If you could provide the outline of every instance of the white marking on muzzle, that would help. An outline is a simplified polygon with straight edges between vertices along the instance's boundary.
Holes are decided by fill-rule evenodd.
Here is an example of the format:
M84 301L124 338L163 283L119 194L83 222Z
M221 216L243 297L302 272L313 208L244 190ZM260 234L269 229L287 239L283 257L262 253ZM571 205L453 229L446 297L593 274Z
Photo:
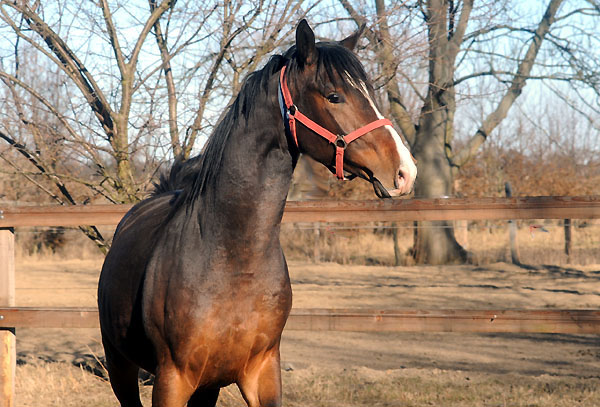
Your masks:
M401 137L393 127L389 125L385 125L384 127L391 135L395 143L400 158L401 166L400 170L404 173L407 182L414 182L417 174L417 168L409 151L403 142ZM361 82L359 87L352 79L351 83L365 96L378 119L383 119L384 117L380 112L369 94L366 84Z

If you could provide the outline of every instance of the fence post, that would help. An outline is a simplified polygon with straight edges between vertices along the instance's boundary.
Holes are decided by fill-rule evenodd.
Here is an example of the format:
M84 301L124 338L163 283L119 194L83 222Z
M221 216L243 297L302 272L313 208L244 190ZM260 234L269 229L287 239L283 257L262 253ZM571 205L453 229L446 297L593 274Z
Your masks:
M391 224L392 228L393 237L394 251L395 262L394 265L397 266L401 266L402 260L402 254L400 250L399 239L398 229L398 225L395 221Z
M16 363L15 328L0 328L0 407L14 407ZM14 230L11 228L0 228L0 306L7 307L13 307L15 304L15 274L14 251Z
M320 224L316 221L313 225L314 242L313 249L313 263L320 263Z
M564 219L564 226L565 248L565 253L567 257L567 263L569 264L571 263L572 243L571 236L572 238L571 227L571 219Z
M518 265L520 264L519 252L516 240L517 240L517 228L516 224L514 220L508 220L509 228L509 236L511 257L512 263ZM512 198L512 188L509 182L505 182L505 193L507 198Z

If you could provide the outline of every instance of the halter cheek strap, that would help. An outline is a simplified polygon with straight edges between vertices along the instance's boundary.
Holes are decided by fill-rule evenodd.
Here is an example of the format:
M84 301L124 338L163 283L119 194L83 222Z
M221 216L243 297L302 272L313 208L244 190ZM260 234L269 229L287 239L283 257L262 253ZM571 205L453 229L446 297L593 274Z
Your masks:
M344 180L343 167L343 163L344 151L349 143L377 128L387 125L392 125L391 121L387 119L382 119L376 120L346 135L336 135L315 122L303 114L294 104L286 81L285 72L287 67L285 65L281 70L279 84L279 102L284 123L287 121L287 128L291 134L297 147L299 147L296 130L296 119L306 127L327 140L336 147L335 162L336 175L338 179Z

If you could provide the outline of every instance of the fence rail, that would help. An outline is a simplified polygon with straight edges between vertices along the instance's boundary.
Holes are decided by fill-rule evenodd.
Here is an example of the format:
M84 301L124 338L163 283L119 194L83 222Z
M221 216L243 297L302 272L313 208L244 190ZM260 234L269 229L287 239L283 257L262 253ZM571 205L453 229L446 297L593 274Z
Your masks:
M286 325L286 330L329 331L394 332L419 332L544 333L595 334L600 333L600 310L594 310L380 310L358 309L314 309L292 309ZM0 309L0 327L33 328L99 328L97 308L44 308L8 307Z
M467 198L351 201L289 201L286 205L282 222L331 222L406 221L462 220L553 219L600 219L600 196L586 196L584 197L532 197L510 198ZM122 217L133 205L80 205L76 206L18 206L0 207L0 228L15 227L50 226L107 225L116 225Z

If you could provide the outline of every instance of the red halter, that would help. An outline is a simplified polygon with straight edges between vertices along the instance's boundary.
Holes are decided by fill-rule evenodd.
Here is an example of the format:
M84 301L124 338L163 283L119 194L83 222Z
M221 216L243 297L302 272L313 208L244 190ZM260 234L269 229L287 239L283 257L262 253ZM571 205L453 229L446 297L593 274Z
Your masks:
M299 111L293 102L287 83L285 76L286 66L281 69L280 78L280 87L285 105L285 109L282 108L283 115L286 116L289 122L289 128L297 147L299 146L296 131L296 120L300 121L303 125L335 145L336 149L336 161L335 165L337 178L342 180L344 179L343 170L343 161L344 151L349 143L377 128L387 125L392 125L391 121L387 119L382 119L376 120L346 135L336 135L310 119Z

